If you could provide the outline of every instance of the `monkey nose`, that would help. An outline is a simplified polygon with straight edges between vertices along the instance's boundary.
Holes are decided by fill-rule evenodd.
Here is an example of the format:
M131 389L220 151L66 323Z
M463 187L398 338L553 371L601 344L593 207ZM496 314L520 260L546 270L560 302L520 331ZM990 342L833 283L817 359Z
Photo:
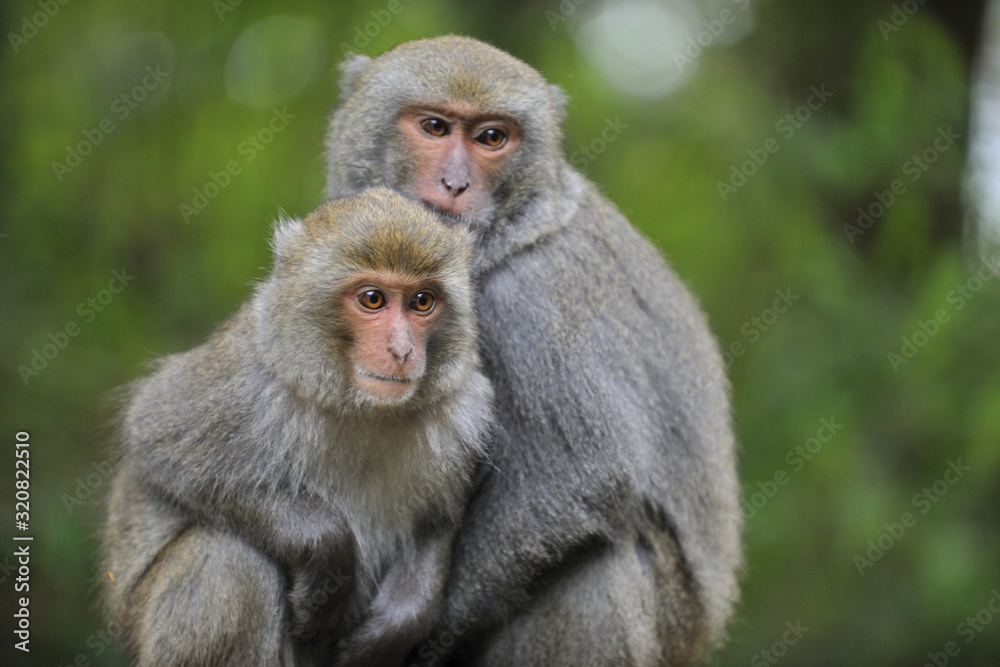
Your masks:
M453 197L457 197L469 188L470 183L466 180L442 178L441 183L444 187Z
M404 346L390 345L387 349L394 360L401 365L405 364L412 351L412 347L408 345Z

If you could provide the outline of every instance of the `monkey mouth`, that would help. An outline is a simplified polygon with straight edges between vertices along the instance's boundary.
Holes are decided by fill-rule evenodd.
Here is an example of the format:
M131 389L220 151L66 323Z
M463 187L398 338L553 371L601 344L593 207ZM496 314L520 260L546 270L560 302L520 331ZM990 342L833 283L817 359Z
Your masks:
M356 371L358 375L367 379L385 382L404 383L410 382L411 378L404 376L393 376L374 373L361 368L357 368Z
M417 381L423 373L416 373L405 376L370 371L360 367L356 367L357 385L359 389L379 406L401 404L409 400L417 390L419 386Z

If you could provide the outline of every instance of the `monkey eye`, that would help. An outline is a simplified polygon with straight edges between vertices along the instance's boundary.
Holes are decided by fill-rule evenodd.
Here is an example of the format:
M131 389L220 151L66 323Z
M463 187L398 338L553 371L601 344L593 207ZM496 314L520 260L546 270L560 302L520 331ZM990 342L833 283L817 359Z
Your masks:
M432 117L421 121L420 124L423 130L429 134L436 137L444 136L449 133L449 129L447 123L441 119Z
M386 306L386 297L380 290L367 290L358 296L358 300L363 307L370 310L377 310Z
M499 148L505 144L507 137L506 132L498 128L487 128L474 138L476 141L490 148Z
M411 309L420 313L426 313L431 311L434 306L436 301L435 297L431 292L422 291L415 294L410 301L409 306Z

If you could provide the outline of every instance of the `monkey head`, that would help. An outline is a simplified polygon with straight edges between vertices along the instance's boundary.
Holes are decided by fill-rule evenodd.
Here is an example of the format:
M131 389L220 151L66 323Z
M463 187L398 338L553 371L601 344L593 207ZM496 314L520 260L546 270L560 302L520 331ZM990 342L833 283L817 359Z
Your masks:
M275 266L268 278L259 286L252 305L260 357L273 373L303 397L328 408L359 410L406 410L407 406L424 408L460 388L467 374L476 368L474 297L470 278L471 240L463 229L450 229L424 207L386 188L373 188L350 198L328 201L303 220L281 220L274 235Z
M517 213L539 191L556 189L563 160L560 145L564 95L527 64L485 43L466 37L447 36L401 44L376 58L353 56L344 63L341 87L342 101L332 120L328 141L328 196L340 196L374 184L386 185L424 203L432 209L474 227Z

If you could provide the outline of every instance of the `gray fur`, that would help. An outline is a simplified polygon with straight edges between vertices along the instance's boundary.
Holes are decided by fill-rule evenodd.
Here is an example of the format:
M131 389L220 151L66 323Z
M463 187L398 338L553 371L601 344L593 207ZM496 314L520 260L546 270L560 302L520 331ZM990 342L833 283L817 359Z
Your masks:
M125 643L139 665L306 665L328 660L340 665L394 665L439 618L453 535L463 513L475 465L491 425L491 387L480 371L476 348L468 240L443 229L429 212L383 188L327 204L304 221L283 220L274 234L275 267L245 306L201 347L159 360L155 374L136 383L123 417L124 458L113 482L104 537L108 613L123 628ZM433 333L440 338L417 393L403 405L379 406L353 389L338 335L338 286L364 266L357 266L351 252L390 247L393 242L412 245L425 262L442 264L434 276L448 298ZM420 273L395 256L400 269Z
M457 637L451 660L462 665L687 665L721 639L738 597L742 520L727 384L717 346L697 302L655 249L592 184L568 165L560 147L563 98L531 67L475 39L449 36L403 44L365 63L333 115L327 146L329 196L342 195L372 184L387 185L409 195L414 161L395 121L406 104L469 104L515 116L523 132L516 154L490 185L495 199L486 214L464 222L476 233L481 347L486 373L495 387L499 433L457 540L443 624L411 658L422 664L439 664L441 637Z

